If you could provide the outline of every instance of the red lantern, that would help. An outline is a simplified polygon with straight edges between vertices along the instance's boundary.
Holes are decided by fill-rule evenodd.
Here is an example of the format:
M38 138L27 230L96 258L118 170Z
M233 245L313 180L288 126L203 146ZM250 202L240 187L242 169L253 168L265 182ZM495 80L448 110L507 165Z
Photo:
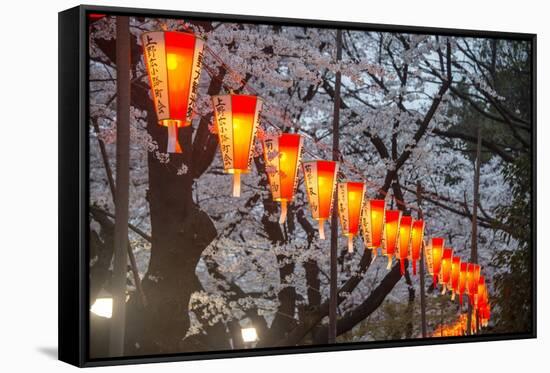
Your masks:
M167 153L182 153L177 137L177 128L190 126L193 115L193 109L196 101L203 57L204 40L189 32L158 31L156 32L146 32L141 36L147 70L157 118L160 124L168 128L168 138Z
M263 142L264 155L265 163L271 189L273 200L281 203L281 214L279 222L281 225L285 222L287 214L287 204L293 200L297 185L297 175L298 167L301 157L303 140L301 136L297 134L284 133L277 136L266 136Z
M413 271L413 275L416 275L416 262L420 259L420 255L422 248L424 236L424 220L415 220L412 225L411 242L411 258Z
M481 267L479 264L475 264L474 267L474 280L476 285L478 285L480 280L481 274ZM477 291L476 292L477 294Z
M462 307L463 301L463 294L467 292L467 287L466 289L467 284L468 266L469 263L463 262L461 262L460 267L459 281L458 286L458 291L460 304Z
M377 249L382 246L383 233L384 229L385 211L385 200L366 200L361 216L361 229L365 246L373 251L373 259L376 257Z
M457 256L453 256L452 259L451 278L452 300L454 300L457 292L458 292L459 288L460 273L461 267L461 258Z
M409 257L412 231L412 216L402 216L400 221L399 228L399 249L400 269L402 277L405 273L405 260Z
M262 100L256 96L230 94L228 95L221 95L212 97L214 112L215 123L217 127L220 148L224 169L226 173L233 174L233 196L237 197L240 196L240 174L249 172L253 153L254 142L259 121L262 104Z
M430 243L425 251L426 255L426 261L428 265L428 269L430 273L433 277L434 289L437 285L438 278L441 270L441 266L443 251L444 243L444 239L440 237L433 237L430 242Z
M392 260L395 253L398 243L399 229L399 225L401 218L401 211L397 210L387 210L385 216L384 242L384 246L385 254L388 258L388 264L387 268L391 270Z
M478 264L468 263L468 270L466 282L466 285L469 297L470 304L475 305L475 295L477 294L478 286L480 275L480 267Z
M482 327L487 327L490 318L491 308L489 303L486 303L479 311L480 319L480 323Z
M441 281L443 285L442 293L445 294L447 289L450 284L451 280L452 262L452 255L453 251L452 248L444 248L442 257L441 266Z
M486 304L488 300L487 286L486 285L485 278L484 276L480 276L478 284L478 288L476 296L476 306L478 309L483 308Z
M338 163L333 161L318 160L316 161L308 161L302 163L307 194L312 213L312 217L319 222L319 233L320 239L325 239L324 230L324 221L330 218L331 214L334 192L336 185L338 169Z
M353 253L353 239L359 232L359 228L361 212L365 190L365 184L362 182L342 182L338 184L338 210L343 234L348 237L348 251Z

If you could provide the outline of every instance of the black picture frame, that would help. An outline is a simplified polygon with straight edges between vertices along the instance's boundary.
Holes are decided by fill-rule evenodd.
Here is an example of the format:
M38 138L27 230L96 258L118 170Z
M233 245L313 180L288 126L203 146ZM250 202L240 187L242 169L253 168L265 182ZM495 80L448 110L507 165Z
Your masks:
M532 43L532 75L531 79L533 128L531 141L532 147L531 159L533 174L531 189L533 201L537 200L536 193L537 174L536 165L536 112L536 34L405 26L318 20L267 17L114 7L81 5L59 13L59 71L59 245L58 249L59 271L59 360L81 367L176 361L241 357L380 348L536 338L536 203L532 204L531 218L532 230L532 322L531 333L482 335L368 342L313 346L288 347L172 354L172 355L90 359L88 355L89 326L88 273L89 203L88 95L88 60L87 15L91 13L103 13L117 15L196 19L253 23L308 26L323 28L342 28L354 30L391 31L399 32L525 40Z

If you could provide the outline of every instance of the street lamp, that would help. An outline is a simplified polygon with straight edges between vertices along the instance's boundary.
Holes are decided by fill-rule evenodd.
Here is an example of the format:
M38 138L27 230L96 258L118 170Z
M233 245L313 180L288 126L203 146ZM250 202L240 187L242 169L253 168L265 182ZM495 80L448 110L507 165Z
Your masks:
M241 331L243 341L245 345L245 349L247 346L248 348L252 347L252 344L258 340L258 338L256 330L254 327L249 327L245 328L242 328Z
M97 298L92 306L91 305L90 311L98 316L106 318L111 318L112 316L113 301L112 297L105 297L103 298Z

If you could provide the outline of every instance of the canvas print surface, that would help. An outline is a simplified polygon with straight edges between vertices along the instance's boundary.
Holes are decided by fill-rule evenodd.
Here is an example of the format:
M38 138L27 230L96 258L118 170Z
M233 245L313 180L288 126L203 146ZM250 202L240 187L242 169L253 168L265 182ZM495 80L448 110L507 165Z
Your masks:
M488 335L507 336L532 332L533 185L532 44L530 40L304 26L118 15L91 13L87 15L89 143L88 354L91 359L342 344L446 338L462 339Z

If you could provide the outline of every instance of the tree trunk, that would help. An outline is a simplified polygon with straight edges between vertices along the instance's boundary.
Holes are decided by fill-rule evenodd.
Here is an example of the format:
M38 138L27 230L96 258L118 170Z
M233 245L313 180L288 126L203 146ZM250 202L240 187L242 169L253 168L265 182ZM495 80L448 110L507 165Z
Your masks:
M148 354L171 353L216 349L220 346L226 347L226 340L214 335L208 341L208 347L204 348L206 341L195 338L184 339L190 325L189 312L189 301L192 294L203 289L194 272L203 251L217 235L215 227L209 216L195 205L192 198L193 181L205 171L213 158L217 143L213 134L203 132L208 126L210 118L204 117L200 120L198 127L201 132L200 140L191 141L192 127L183 128L178 131L179 141L185 151L180 154L170 154L170 163L164 164L156 159L154 153L149 153L148 163L149 175L149 189L147 195L150 208L152 245L149 266L142 283L149 305L145 309L134 299L130 300L132 314L128 316L128 330L127 347L130 354ZM160 149L166 149L167 129L158 124L153 105L144 88L134 94L134 105L148 111L147 131L158 144ZM221 79L212 79L208 90L208 94L218 94L221 89ZM183 163L192 171L182 175L177 175L177 170ZM194 152L200 153L201 157L194 157ZM219 71L222 76L225 72Z

